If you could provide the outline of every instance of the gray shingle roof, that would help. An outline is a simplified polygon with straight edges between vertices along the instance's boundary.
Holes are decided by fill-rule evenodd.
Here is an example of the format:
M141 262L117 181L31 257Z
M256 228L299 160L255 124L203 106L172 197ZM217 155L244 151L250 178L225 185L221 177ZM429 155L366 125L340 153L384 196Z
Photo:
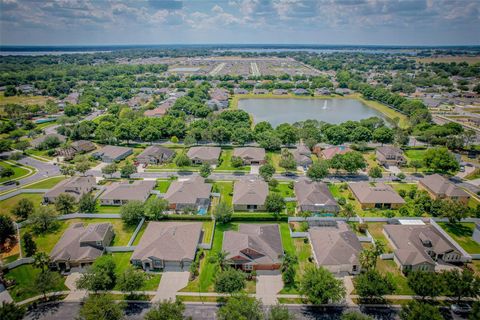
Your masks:
M296 182L294 187L298 205L327 205L331 206L334 205L338 205L336 201L325 183L320 182L316 182L308 180L301 180Z
M100 195L99 199L120 200L125 200L129 201L136 200L143 201L147 199L150 195L150 191L154 189L156 185L156 181L137 180L132 183L124 182L115 182L110 185L106 188L105 192Z
M254 161L263 161L265 158L266 153L264 148L248 147L243 147L241 148L235 148L233 154L233 156L242 158L243 159L250 159Z
M187 180L181 180L173 181L169 187L164 197L169 203L194 204L197 202L197 199L208 199L210 196L212 185L204 182L205 180L201 177L198 176Z
M260 180L239 180L234 183L233 200L233 204L242 205L263 205L269 192L268 184L264 181Z
M217 160L219 157L221 152L221 148L219 147L193 147L188 150L187 155L190 159L198 159L204 161L210 161Z
M405 203L404 199L397 194L392 187L384 183L377 183L372 185L368 182L359 182L355 183L350 183L349 186L352 191L357 199L362 203L388 203L403 204Z
M439 196L458 197L469 197L468 193L447 180L447 179L438 174L432 174L434 175L429 175L418 181L434 193Z
M75 176L68 179L62 181L45 193L44 198L57 198L60 194L65 193L72 195L78 201L83 194L89 192L93 189L96 184L96 179L92 176Z

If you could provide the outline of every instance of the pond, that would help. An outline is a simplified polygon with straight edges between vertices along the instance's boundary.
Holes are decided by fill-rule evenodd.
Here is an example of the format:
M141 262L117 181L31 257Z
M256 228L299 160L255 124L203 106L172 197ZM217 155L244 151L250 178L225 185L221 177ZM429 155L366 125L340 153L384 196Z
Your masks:
M253 116L254 124L265 120L274 127L282 123L292 123L309 119L313 119L329 123L338 124L350 120L356 121L375 116L380 118L386 120L385 115L355 99L309 99L305 98L254 99L240 99L238 103L238 108L244 110Z

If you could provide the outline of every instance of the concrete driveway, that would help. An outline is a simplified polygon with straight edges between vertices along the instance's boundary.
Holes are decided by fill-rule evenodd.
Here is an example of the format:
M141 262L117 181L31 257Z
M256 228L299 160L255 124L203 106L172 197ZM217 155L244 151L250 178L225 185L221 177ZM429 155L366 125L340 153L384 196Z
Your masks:
M264 305L273 305L277 304L277 300L276 296L279 291L282 290L283 286L282 275L278 272L260 272L260 274L257 274L256 293L256 297L262 301Z
M65 297L64 301L69 302L76 302L81 301L85 298L87 297L88 293L86 290L77 289L76 284L77 280L81 277L81 273L75 272L73 272L66 277L65 283L66 287L70 290L70 292L66 298Z
M152 302L158 302L164 300L168 300L170 299L175 300L177 291L187 286L190 274L189 272L164 272L163 274L157 290L157 293L152 300Z
M253 175L258 175L259 173L259 171L260 165L251 165L250 168L250 174Z

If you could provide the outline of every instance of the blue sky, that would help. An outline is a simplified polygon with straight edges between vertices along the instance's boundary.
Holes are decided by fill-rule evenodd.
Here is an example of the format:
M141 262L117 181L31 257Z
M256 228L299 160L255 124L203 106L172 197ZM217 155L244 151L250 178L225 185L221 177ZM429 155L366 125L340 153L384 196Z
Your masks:
M221 1L199 0L65 0L52 1L31 0L0 0L0 43L4 45L54 45L115 44L174 44L205 43L301 43L318 44L435 45L480 44L480 0L242 0L225 0Z

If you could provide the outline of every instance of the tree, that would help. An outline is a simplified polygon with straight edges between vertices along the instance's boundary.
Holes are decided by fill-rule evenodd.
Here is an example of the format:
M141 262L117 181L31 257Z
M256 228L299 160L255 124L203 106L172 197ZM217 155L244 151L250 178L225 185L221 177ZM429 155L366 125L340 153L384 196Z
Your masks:
M281 153L281 157L279 161L279 166L283 168L287 171L294 170L296 169L296 162L292 153L287 149L283 149Z
M86 300L82 306L79 313L82 320L118 320L123 318L123 304L117 304L113 299L112 295L102 294L95 295L90 295Z
M0 244L4 244L6 240L14 237L16 233L16 230L12 219L8 216L4 215L0 215Z
M329 171L328 163L325 161L315 161L309 168L307 171L307 177L314 181L319 181L324 178L328 175Z
M31 234L32 233L26 232L23 236L23 244L25 251L25 255L28 257L34 255L37 249L36 243L35 243Z
M32 201L30 199L26 198L22 198L17 203L12 209L11 212L16 216L22 219L27 219L30 214L34 211L34 205Z
M140 201L134 200L136 201L130 201L122 206L120 211L122 219L124 223L131 226L134 225L138 224L143 217L144 215L144 206L142 202Z
M139 290L144 286L145 282L145 275L142 271L136 270L130 265L123 273L121 273L117 280L117 283L120 290L124 292L129 292L131 295L133 291Z
M185 153L179 153L176 157L174 161L176 166L179 167L184 167L189 166L191 165L191 161Z
M323 267L309 267L305 272L300 283L300 292L307 297L310 302L314 304L319 304L334 303L343 299L346 293L342 281L335 278L332 273Z
M350 218L355 217L355 209L352 203L346 203L341 211L341 215L346 218L347 222L348 222Z
M476 320L480 319L480 302L477 301L473 303L472 310L470 313L469 318L469 320ZM1 315L1 311L0 313ZM480 88L480 85L479 86Z
M108 290L112 289L115 285L116 281L116 275L115 270L116 266L112 256L110 255L104 255L97 259L93 264L77 281L77 287L81 289L91 290L96 292L100 290Z
M341 168L351 174L355 174L358 170L362 170L366 168L367 164L363 156L360 152L356 151L351 151L341 155Z
M34 213L30 217L30 221L36 231L42 233L47 232L51 228L52 228L56 225L56 221L57 215L55 211L52 207L46 206L42 206L37 208Z
M283 144L288 145L294 144L298 139L298 132L297 128L287 123L282 123L284 124L281 124L275 129L279 137Z
M394 136L393 131L387 127L383 126L383 127L378 128L373 131L373 137L374 141L379 142L383 145L385 143L389 143L393 142Z
M200 167L199 174L204 178L206 178L211 174L212 170L211 166L207 163L205 163Z
M275 172L275 168L272 164L268 163L266 163L259 168L259 173L262 178L266 181L269 181Z
M57 285L57 284L61 282L61 278L59 274L51 271L47 269L46 269L42 271L35 277L34 284L35 288L39 291L44 295L44 300L46 300L46 293L54 289Z
M434 272L418 271L414 271L409 273L407 278L408 282L408 286L412 289L415 295L419 296L423 299L427 297L434 298L440 295L444 290L444 284L442 275Z
M46 271L48 268L51 261L50 256L47 254L43 252L38 252L33 255L33 265L37 268L41 269L42 272Z
M24 307L20 306L13 302L3 302L0 306L0 319L5 320L22 320L24 316L26 311Z
M30 147L30 143L26 140L22 140L15 143L13 147L18 150L22 151L22 153L27 149Z
M214 211L214 215L216 223L224 224L228 223L231 219L233 214L233 210L231 206L231 205L224 201L222 201L215 207Z
M423 167L423 163L422 160L413 160L411 161L410 162L410 166L414 168L415 172L419 171L417 170Z
M442 217L448 218L450 224L454 224L469 216L469 209L468 205L456 200L447 200L442 200L441 205Z
M395 283L389 273L385 276L381 275L378 271L374 270L367 270L366 272L361 274L356 277L356 287L358 295L363 299L382 298L382 296L393 293L396 287Z
M60 167L60 171L63 175L68 176L74 176L75 174L75 168L71 165L63 165Z
M240 291L245 288L245 276L243 272L239 270L232 268L228 268L225 270L217 273L215 280L215 291L221 293L232 293Z
M350 311L343 314L342 313L341 320L374 320L373 318L367 315L363 314L359 312L351 311Z
M374 241L374 246L368 249L364 249L361 251L359 259L361 264L362 268L366 270L371 270L375 269L377 260L380 256L382 254L385 252L385 245L382 241L378 240Z
M250 320L263 320L263 313L262 306L261 302L253 297L250 297L244 294L239 295L235 295L229 298L226 304L221 307L217 313L217 318L220 320L237 320L241 319Z
M441 147L427 149L424 155L423 162L424 166L432 170L440 172L454 172L459 170L459 164L452 153L449 152L447 148Z
M151 307L145 315L145 320L184 320L183 314L185 310L185 306L182 301L178 300L174 301L169 300L165 300L158 303Z
M56 210L62 214L69 214L73 212L75 208L75 204L76 202L75 198L71 195L66 193L61 193L57 198L55 202L55 206Z
M276 193L270 193L266 198L265 203L265 207L268 212L279 213L285 208L285 202L283 198L280 194Z
M403 320L442 320L444 319L439 310L438 307L426 303L413 300L402 306L402 309L400 313L400 318Z
M110 163L101 169L101 171L102 173L110 176L111 177L112 177L114 173L118 170L117 165L116 163Z
M239 128L234 128L233 130L231 139L233 143L235 143L239 145L243 145L247 143L252 141L253 137L251 131L247 128L241 127Z
M285 306L280 305L270 306L266 319L269 320L295 320L295 315L289 311L287 307Z
M133 174L137 172L137 170L134 164L128 161L127 161L120 171L122 179L123 178L128 178Z
M9 177L14 176L15 172L14 171L11 167L3 167L1 171L0 169L0 177L4 178L5 177Z
M378 178L382 178L382 171L380 167L376 166L372 167L371 167L368 173L369 176L374 179L374 181Z
M80 212L91 213L92 213L96 212L97 208L97 202L94 196L90 193L86 193L81 196L78 206Z
M232 166L232 167L237 168L239 168L243 166L243 161L241 157L233 156L232 157L230 161Z
M154 197L154 198L149 199L145 204L145 213L144 211L145 217L146 217L151 220L159 220L163 218L164 217L164 213L168 208L168 203L169 202L164 199Z
M480 277L474 275L472 271L465 269L461 272L456 269L444 272L445 285L447 293L446 295L455 298L459 303L463 297L477 297L480 293Z
M90 169L90 163L87 161L80 161L75 164L75 170L79 172L83 175Z

